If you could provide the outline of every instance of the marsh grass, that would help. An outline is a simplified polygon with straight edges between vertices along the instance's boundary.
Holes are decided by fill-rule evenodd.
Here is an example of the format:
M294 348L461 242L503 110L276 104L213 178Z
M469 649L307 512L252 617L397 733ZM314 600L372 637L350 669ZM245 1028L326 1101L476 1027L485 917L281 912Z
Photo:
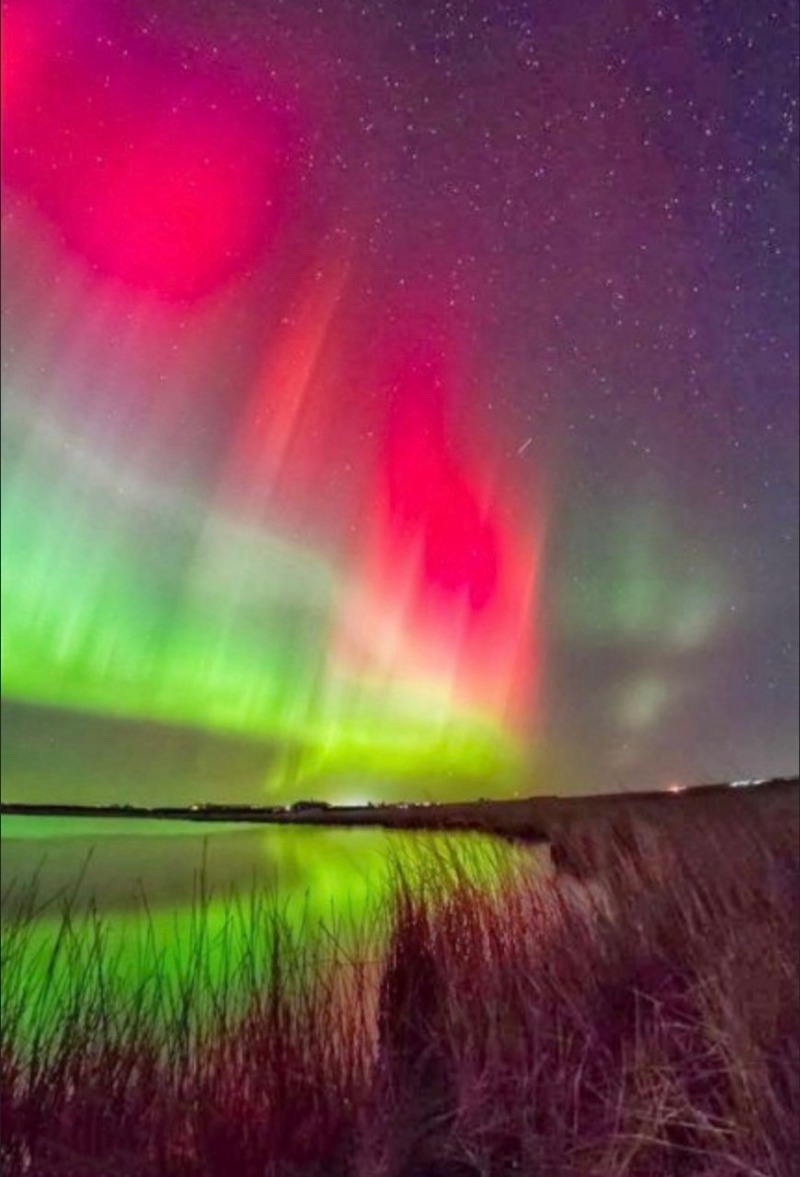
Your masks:
M230 897L222 924L210 925L208 891L198 884L186 943L170 967L153 935L142 934L137 968L115 951L101 916L66 906L45 951L37 942L35 897L3 926L0 1115L4 1175L241 1177L791 1177L800 1156L800 1047L798 822L726 821L715 813L713 823L653 827L623 818L601 830L602 877L545 879L522 853L498 848L480 870L441 840L393 862L391 890L359 928L299 920L265 896ZM599 848L584 832L580 845L596 860Z

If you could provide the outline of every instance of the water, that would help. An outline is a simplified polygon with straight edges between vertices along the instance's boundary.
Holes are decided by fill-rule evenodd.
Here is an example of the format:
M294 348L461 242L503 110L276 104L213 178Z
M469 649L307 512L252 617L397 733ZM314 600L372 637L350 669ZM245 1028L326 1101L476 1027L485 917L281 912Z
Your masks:
M229 825L210 828L189 822L9 817L2 820L2 863L0 871L6 916L18 908L23 894L35 885L41 904L58 907L68 897L81 908L91 903L108 918L140 908L145 901L152 912L191 904L201 882L205 890L220 897L255 889L283 898L326 894L331 897L367 893L384 874L392 835L371 831L325 831Z
M393 863L413 861L417 851L453 854L472 877L489 884L499 862L523 853L533 869L539 869L537 855L470 835L448 837L368 830L343 830L229 825L209 829L192 823L149 821L13 817L2 819L0 869L3 929L25 928L26 963L21 970L37 985L51 985L51 955L64 926L64 912L69 910L75 952L90 952L100 919L104 952L115 982L134 991L153 970L176 978L189 972L202 924L203 968L212 985L237 970L239 957L251 951L255 942L264 967L268 967L271 918L276 911L299 947L333 937L338 944L366 937L370 952L379 953ZM75 953L62 950L58 969L76 976Z
M206 927L212 933L222 927L234 902L249 902L253 895L285 915L293 926L313 927L336 922L344 913L355 920L378 902L401 839L379 831L326 831L229 826L209 830L192 823L38 818L6 818L2 820L1 914L6 924L34 911L38 937L55 936L67 908L79 919L95 912L101 919L115 950L138 952L143 936L150 935L169 956L185 935L201 903Z

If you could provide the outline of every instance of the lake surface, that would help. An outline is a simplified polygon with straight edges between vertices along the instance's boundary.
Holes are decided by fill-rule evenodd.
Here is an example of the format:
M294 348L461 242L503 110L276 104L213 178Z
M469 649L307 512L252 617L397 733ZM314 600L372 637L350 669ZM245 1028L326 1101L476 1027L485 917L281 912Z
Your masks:
M270 925L270 914L277 911L298 941L318 937L324 927L342 940L368 926L379 940L394 864L415 861L436 850L446 856L455 854L471 876L490 883L494 863L522 855L533 871L546 870L541 852L506 847L496 841L470 835L425 835L369 830L343 830L229 825L210 828L190 823L120 819L85 819L6 817L1 822L0 884L3 890L0 911L6 936L10 928L25 926L27 970L49 981L49 962L69 908L76 941L90 941L96 914L102 923L104 951L114 962L114 971L134 987L153 966L174 975L187 968L198 926L198 909L202 910L205 964L212 978L232 967L231 926L235 922L237 951L247 946L250 929L258 924L262 943ZM72 968L65 957L58 967Z
M146 906L151 912L191 905L199 887L219 899L256 890L284 899L303 897L304 901L328 905L331 900L364 900L384 883L391 856L410 844L409 836L370 830L322 830L228 824L213 827L155 820L4 817L1 823L0 878L3 916L13 916L33 889L42 912L60 910L66 902L81 909L90 904L108 918Z

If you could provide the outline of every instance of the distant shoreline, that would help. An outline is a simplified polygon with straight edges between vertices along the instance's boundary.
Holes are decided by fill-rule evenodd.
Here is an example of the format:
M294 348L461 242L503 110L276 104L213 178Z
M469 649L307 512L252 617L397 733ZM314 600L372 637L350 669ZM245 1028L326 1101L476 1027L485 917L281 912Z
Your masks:
M0 802L0 817L85 818L145 819L182 822L303 826L351 828L368 826L393 830L446 832L453 831L485 833L532 842L548 842L555 832L578 819L600 819L622 804L633 808L695 803L724 795L740 798L797 791L800 799L800 778L795 777L758 781L699 785L678 791L655 791L569 796L542 796L519 799L431 803L379 803L345 807L312 801L299 801L289 806L257 806L202 804L187 806L162 806L47 804Z

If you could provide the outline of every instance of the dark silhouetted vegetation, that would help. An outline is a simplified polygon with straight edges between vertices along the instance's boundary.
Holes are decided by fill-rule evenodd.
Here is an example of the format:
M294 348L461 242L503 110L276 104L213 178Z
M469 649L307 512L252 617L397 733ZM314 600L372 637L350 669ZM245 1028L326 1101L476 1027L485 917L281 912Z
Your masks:
M199 893L191 943L180 967L167 969L155 946L145 947L135 979L125 976L97 916L66 911L48 957L31 967L33 912L5 922L3 929L1 1103L3 1174L61 1177L301 1177L793 1177L800 1154L800 1038L798 820L730 820L680 822L677 807L670 822L654 826L621 813L600 831L602 869L583 882L530 870L526 852L499 849L493 884L482 883L441 845L398 863L386 911L354 937L343 930L298 928L265 900L230 901L229 917L212 946ZM228 964L210 969L211 949Z

